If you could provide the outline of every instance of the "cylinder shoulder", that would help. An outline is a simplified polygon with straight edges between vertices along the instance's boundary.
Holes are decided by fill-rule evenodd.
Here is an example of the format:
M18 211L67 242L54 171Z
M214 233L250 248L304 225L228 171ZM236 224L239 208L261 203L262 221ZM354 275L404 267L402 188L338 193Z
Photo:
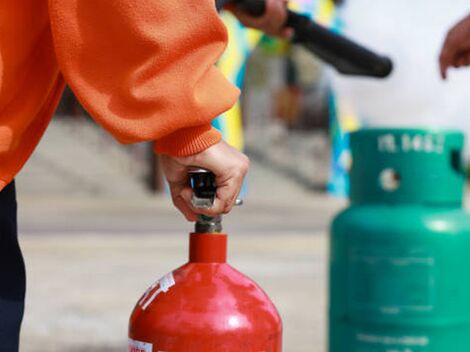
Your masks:
M249 330L270 331L281 325L281 319L274 305L264 291L253 281L227 264L211 263L189 263L173 272L175 284L166 292L159 294L146 309L137 306L133 314L132 325L147 326L159 331L164 331L168 333L183 332L187 328L192 331L201 330L200 334L209 333L222 335L245 328ZM180 324L182 320L186 321L184 327Z
M456 207L433 207L421 205L409 205L403 206L395 205L373 204L365 205L353 205L340 212L334 219L331 226L333 232L340 231L350 231L354 229L364 229L376 230L382 232L402 230L419 229L434 232L444 232L448 234L460 234L465 233L470 234L470 215L464 208Z

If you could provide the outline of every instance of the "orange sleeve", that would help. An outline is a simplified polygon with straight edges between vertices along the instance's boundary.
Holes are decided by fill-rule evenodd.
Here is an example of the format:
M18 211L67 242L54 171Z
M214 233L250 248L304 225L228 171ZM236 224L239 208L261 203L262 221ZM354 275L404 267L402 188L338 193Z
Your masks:
M220 141L220 134L210 126L211 120L234 105L239 92L214 65L225 48L227 40L226 30L215 9L214 0L142 0L138 1L120 0L49 0L49 8L54 44L60 68L66 80L82 104L98 123L108 130L122 143L129 143L156 140L156 152L178 156L194 154Z

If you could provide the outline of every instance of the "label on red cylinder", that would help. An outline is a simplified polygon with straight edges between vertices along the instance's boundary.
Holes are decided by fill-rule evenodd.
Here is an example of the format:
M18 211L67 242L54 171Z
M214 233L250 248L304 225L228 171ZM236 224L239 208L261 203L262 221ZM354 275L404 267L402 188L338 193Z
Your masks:
M175 281L172 273L169 273L156 282L150 287L139 301L138 303L145 311L148 307L155 299L159 294L168 292L171 287L175 285Z
M152 344L150 343L143 342L134 340L132 339L128 339L128 352L152 352L153 348Z
M153 344L145 342L134 340L130 338L128 338L128 352L153 352ZM158 351L156 352L166 352L164 351L159 350L157 346L154 347L156 347ZM260 350L262 351L256 351L259 352L268 352L264 350Z

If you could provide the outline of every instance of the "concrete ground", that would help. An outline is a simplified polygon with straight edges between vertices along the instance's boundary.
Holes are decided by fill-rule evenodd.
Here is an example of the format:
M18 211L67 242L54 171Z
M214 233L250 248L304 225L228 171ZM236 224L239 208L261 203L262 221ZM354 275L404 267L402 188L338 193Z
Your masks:
M129 173L126 164L108 161L125 159L120 150L107 143L104 152L93 143L95 131L91 126L78 124L71 129L70 123L58 121L52 125L36 153L17 180L19 203L20 238L27 266L28 282L27 307L23 326L21 352L125 351L128 318L137 299L152 282L185 262L187 258L187 233L193 228L172 207L167 196L149 196ZM268 293L280 311L284 322L284 350L288 352L325 352L327 241L327 226L334 215L345 203L308 190L255 161L248 179L249 191L243 207L234 210L225 220L225 229L230 234L229 259L231 264L258 282Z

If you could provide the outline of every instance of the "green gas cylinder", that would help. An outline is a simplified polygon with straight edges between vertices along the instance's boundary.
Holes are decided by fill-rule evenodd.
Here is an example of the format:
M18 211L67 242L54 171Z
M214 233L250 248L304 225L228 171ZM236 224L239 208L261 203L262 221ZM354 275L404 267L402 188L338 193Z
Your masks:
M329 308L329 352L470 352L470 217L462 207L465 174L462 160L463 134L457 131L417 129L364 129L351 135L351 148L352 156L350 206L334 219L331 230Z

